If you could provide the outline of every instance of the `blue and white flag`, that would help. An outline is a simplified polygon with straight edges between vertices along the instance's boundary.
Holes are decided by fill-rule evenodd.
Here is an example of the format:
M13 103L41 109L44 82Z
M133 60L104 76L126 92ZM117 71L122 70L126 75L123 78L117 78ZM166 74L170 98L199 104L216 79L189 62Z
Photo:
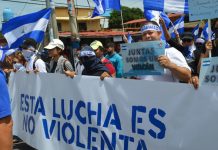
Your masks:
M132 43L133 41L133 39L130 33L128 33L127 37L128 43Z
M121 9L121 7L120 0L93 0L95 4L95 8L92 15L92 19L94 17L103 15L106 11L106 9L115 10L120 11Z
M171 21L170 20L167 15L163 12L151 10L144 10L144 14L145 18L149 21L154 21L158 23L159 24L160 17L163 19L167 27L168 27Z
M5 58L5 56L7 56L11 54L13 54L9 52L8 46L3 46L5 47L0 46L0 62L3 62Z
M207 22L204 27L201 34L201 38L204 38L205 40L209 40L209 35L208 26L208 22Z
M28 38L32 38L36 40L39 44L44 38L44 34L46 30L50 18L51 10L52 9L43 9L43 10L33 13L17 17L14 18L5 23L3 23L2 28L2 33L6 39L10 48L10 49L17 48L21 45L24 39Z
M155 10L164 12L177 13L183 13L188 14L188 0L144 0L144 9L147 10Z
M174 32L174 30L178 30L177 31L180 35L184 33L184 16L183 16L177 20L172 24L174 25L171 25L170 29L169 27L169 31L170 33L172 38L175 38L176 36Z
M4 47L0 46L0 61L2 62L4 59L4 55L5 57L4 52L2 48Z
M108 9L117 10L117 11L121 11L121 5L120 0L106 0L106 1L108 4Z
M192 33L194 36L195 41L199 36L198 37L199 33L199 29L200 23L196 25L192 32Z

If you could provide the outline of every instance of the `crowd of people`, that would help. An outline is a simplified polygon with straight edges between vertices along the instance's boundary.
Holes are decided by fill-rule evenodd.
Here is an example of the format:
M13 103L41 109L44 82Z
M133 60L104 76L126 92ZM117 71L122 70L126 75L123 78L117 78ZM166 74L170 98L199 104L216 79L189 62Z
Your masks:
M12 126L11 113L7 88L6 80L11 72L23 71L27 73L33 72L36 73L60 73L72 78L77 75L99 76L102 81L105 77L117 78L124 78L123 65L124 67L122 56L115 51L115 45L111 42L104 45L99 41L95 40L89 45L84 45L76 51L75 65L72 65L69 59L65 57L64 53L65 47L63 42L59 39L53 39L44 49L48 54L47 60L45 60L39 55L38 48L39 43L38 43L33 39L27 37L20 46L20 50L18 51L8 53L3 63L1 63L0 78L0 88L5 94L0 94L0 133L5 133L6 138L0 137L0 146L6 148L11 147L11 138ZM218 56L217 46L218 44L218 20L214 26L215 39L212 41L206 41L202 38L194 39L193 33L184 33L180 40L180 37L176 31L176 40L172 38L165 24L163 19L161 19L159 24L153 21L149 21L144 24L141 29L142 36L141 41L160 41L163 33L166 40L170 47L165 49L165 55L158 56L157 60L164 69L164 75L147 75L136 77L135 78L140 80L163 81L173 82L192 83L197 90L200 81L198 80L202 58L208 58L211 52L212 57ZM162 33L161 27L163 31Z
M48 60L44 60L39 54L37 49L38 43L34 39L26 38L20 48L21 50L16 52L7 54L7 56L2 66L4 73L8 76L11 71L19 71L49 73L60 73L72 77L76 75L84 75L99 76L104 80L104 77L125 78L123 75L123 63L122 56L116 52L114 43L110 42L103 45L101 41L94 40L89 46L88 44L81 46L81 48L77 50L77 57L74 59L75 65L72 65L71 62L64 54L65 47L63 42L58 39L53 39L44 49L48 54ZM157 60L164 69L164 73L162 76L152 75L138 76L133 78L145 80L164 81L188 83L193 83L196 89L199 85L198 79L201 63L201 58L209 57L209 53L212 53L212 57L217 56L216 47L218 39L216 38L212 41L206 41L202 38L194 39L194 35L192 33L186 32L182 35L181 39L176 31L176 40L172 38L165 24L163 19L160 19L160 24L152 21L147 21L141 29L142 36L141 41L156 41L160 40L163 33L167 42L171 46L165 49L165 55L159 56ZM218 27L218 22L214 24L215 34ZM162 33L161 27L163 29Z

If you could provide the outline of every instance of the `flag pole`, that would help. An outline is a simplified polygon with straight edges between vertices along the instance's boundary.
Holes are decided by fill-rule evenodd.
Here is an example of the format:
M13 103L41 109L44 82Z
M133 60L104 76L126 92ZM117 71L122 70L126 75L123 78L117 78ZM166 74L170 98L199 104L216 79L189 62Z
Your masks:
M209 35L208 40L211 41L211 19L208 19L208 37ZM211 53L211 49L209 52L209 57L210 59L212 54Z
M124 27L123 17L122 6L121 8L121 16L122 26L123 34L125 32Z

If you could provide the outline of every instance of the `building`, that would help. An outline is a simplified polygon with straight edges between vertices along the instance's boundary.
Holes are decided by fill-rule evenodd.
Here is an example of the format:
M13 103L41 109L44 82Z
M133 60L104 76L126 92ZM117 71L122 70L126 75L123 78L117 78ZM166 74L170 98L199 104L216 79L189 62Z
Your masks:
M100 21L106 17L100 17L91 18L92 12L93 12L93 8L76 8L77 19L79 31L99 31L101 30L101 26ZM70 30L69 21L69 17L67 7L56 7L55 11L58 28L58 31L61 32L69 32Z
M100 16L93 18L91 18L92 13L94 9L92 8L82 8L78 7L77 9L76 7L77 20L79 31L80 38L81 40L80 44L89 44L93 41L95 40L99 40L103 43L107 43L109 41L113 41L117 43L119 43L123 41L122 36L123 38L123 34L127 34L129 33L117 30L104 29L103 27L108 25L105 25L105 22L108 22L108 14L106 15ZM64 41L70 41L70 37L71 35L70 31L69 18L68 11L67 7L56 7L55 11L59 34L60 38ZM131 34L136 34L138 33L131 32ZM67 43L69 42L64 42Z

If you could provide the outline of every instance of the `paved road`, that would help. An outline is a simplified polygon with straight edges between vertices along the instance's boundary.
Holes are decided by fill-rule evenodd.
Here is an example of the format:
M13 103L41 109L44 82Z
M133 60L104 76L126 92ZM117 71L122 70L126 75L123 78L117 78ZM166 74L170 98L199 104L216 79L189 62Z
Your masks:
M19 138L14 136L14 141L13 150L37 150L33 148L25 143L20 139Z

